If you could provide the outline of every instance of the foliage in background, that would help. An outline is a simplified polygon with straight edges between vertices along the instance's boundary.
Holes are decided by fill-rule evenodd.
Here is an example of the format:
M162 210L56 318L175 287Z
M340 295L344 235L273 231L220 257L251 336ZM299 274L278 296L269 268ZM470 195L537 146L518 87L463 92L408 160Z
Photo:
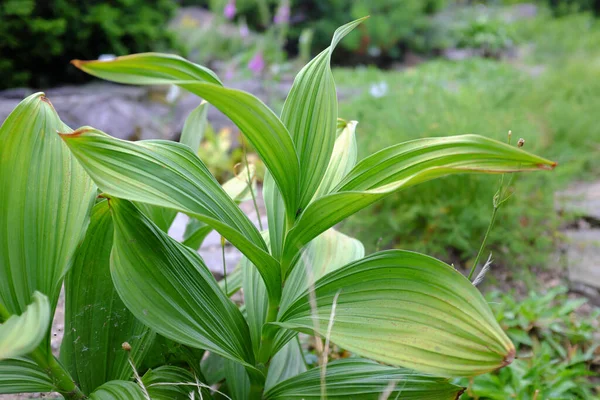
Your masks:
M503 141L509 128L515 138L524 137L526 148L550 153L562 166L552 182L542 175L522 176L515 181L516 195L500 212L489 242L495 261L517 270L529 265L543 265L553 250L559 221L554 212L553 192L573 179L591 178L600 173L596 160L600 141L600 127L594 118L600 106L597 64L600 59L600 24L588 16L574 15L557 20L544 17L519 24L519 35L525 46L532 47L534 51L525 55L526 65L514 65L487 60L472 59L461 62L435 61L401 72L386 72L373 69L335 70L336 80L341 86L354 87L361 92L340 103L340 114L361 121L357 129L360 155L371 152L396 141L427 136L449 135L477 131ZM431 182L413 191L392 196L348 221L344 227L364 241L368 249L380 247L413 248L435 254L458 264L468 265L476 253L490 218L492 206L491 199L497 187L496 179L488 177L463 176L448 178L443 186ZM385 87L384 94L371 91L373 85ZM381 234L373 235L372 230L376 225ZM536 64L545 61L543 69Z
M590 311L581 311L581 306L586 303L585 299L568 299L567 288L561 286L550 289L542 295L532 292L521 300L511 293L491 292L487 297L498 321L517 346L518 359L510 366L493 374L475 378L469 385L465 398L496 400L514 398L523 400L542 399L577 399L588 400L597 399L600 391L600 308L594 308Z
M69 61L74 58L96 59L103 54L123 55L132 52L138 52L170 47L173 43L171 36L166 30L166 24L176 7L175 0L117 0L109 2L98 0L77 1L65 0L5 0L0 3L0 74L3 78L0 83L0 89L23 86L36 87L48 87L59 83L80 81L87 78L69 65Z

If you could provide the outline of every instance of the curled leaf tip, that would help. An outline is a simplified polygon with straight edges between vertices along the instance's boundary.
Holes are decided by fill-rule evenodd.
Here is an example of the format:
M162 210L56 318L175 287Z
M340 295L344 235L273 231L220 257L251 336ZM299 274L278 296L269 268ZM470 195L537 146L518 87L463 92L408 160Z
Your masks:
M503 368L511 364L514 360L516 356L516 349L513 347L512 347L504 358L502 364L498 369Z
M80 128L72 132L61 132L57 131L58 135L62 138L64 139L68 137L71 138L79 137L81 135L91 130L90 128Z
M559 164L556 162L552 162L549 164L537 164L537 167L541 168L539 169L549 170L553 170Z
M465 389L467 388L463 387L457 392L455 399L456 400L460 399L461 395L467 390Z

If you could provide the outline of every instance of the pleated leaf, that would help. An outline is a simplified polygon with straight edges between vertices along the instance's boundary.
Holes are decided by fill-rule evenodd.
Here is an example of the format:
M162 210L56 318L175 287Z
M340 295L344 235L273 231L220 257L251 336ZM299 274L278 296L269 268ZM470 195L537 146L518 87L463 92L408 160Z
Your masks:
M311 200L323 177L328 166L333 149L336 136L336 123L338 110L336 89L330 64L331 55L339 41L366 18L362 18L344 25L336 30L331 45L318 55L301 70L297 75L283 107L281 118L292 136L300 162L300 194L299 207L303 208Z
M330 228L310 242L302 251L301 255L297 260L297 264L286 281L285 288L279 310L286 310L288 306L304 293L314 287L314 283L326 274L336 270L345 265L364 257L365 250L363 244L359 241ZM296 332L288 330L280 330L277 334L275 341L274 350L279 349L295 336Z
M0 325L0 360L23 356L34 351L47 335L51 317L50 305L47 297L39 292L33 293L33 301L21 315L13 315Z
M552 169L556 163L500 142L477 135L463 135L446 137L415 140L389 147L366 158L356 165L350 172L329 194L314 201L304 211L286 238L282 264L284 272L302 247L319 234L349 216L392 193L435 178L458 173L501 173Z
M191 112L186 119L181 133L180 143L187 145L194 153L198 152L202 140L208 123L207 121L208 103L203 101L200 105Z
M453 385L446 379L427 376L409 370L382 365L364 359L346 359L332 362L326 366L325 385L324 391L321 382L321 368L315 368L280 383L266 392L265 399L270 400L283 399L288 400L295 399L324 399L323 392L329 400L341 399L374 400L384 399L445 400L457 400L464 391L463 388Z
M317 334L326 336L336 294L337 299L330 337L331 342L359 355L379 361L442 376L472 376L493 371L509 364L515 356L515 348L496 321L484 298L469 280L449 265L428 256L407 251L391 250L374 254L329 273L316 282L314 290L317 310L311 310L308 292L293 303L279 317L279 326L309 333L315 329Z
M20 314L25 311L33 293L37 291L47 295L52 309L57 302L63 278L70 266L71 258L86 229L88 217L96 192L94 184L55 132L70 130L60 120L53 107L41 92L25 98L12 112L0 127L0 303L11 314Z
M291 217L295 213L299 190L300 174L298 157L291 137L285 126L273 112L257 98L246 92L223 87L219 82L197 72L198 65L167 55L152 53L150 54L137 54L124 57L118 57L110 61L86 61L74 60L74 65L90 74L104 79L126 84L175 84L203 98L222 112L233 121L252 144L273 176L282 194ZM186 73L190 69L194 69L195 73ZM181 70L187 71L182 75Z
M272 387L279 383L304 372L307 370L304 360L301 347L299 345L297 340L292 340L285 345L281 350L275 354L270 363L269 369L265 385L265 390L267 391Z
M43 392L51 392L54 388L51 378L34 362L26 358L14 358L12 359L0 360L0 394L26 393Z
M90 400L147 400L147 398L138 384L131 381L125 381L115 380L104 384L95 391L89 396Z
M314 199L321 197L329 193L352 169L356 165L357 159L357 145L355 132L357 123L356 121L351 121L347 122L338 120L338 129L340 132L336 139L332 154L324 176L314 196Z
M222 292L214 278L197 253L177 242L159 229L129 201L113 198L109 200L115 228L114 244L111 256L111 274L118 293L128 308L138 319L161 335L180 343L197 348L205 349L247 364L253 364L252 346L246 322L237 307Z
M110 272L110 257L113 241L113 225L107 200L100 202L92 209L91 220L84 240L75 254L73 266L65 281L66 302L65 307L65 333L60 352L61 359L73 378L84 393L90 393L103 384L112 380L129 380L134 374L128 362L128 356L139 366L154 337L154 333L135 318L118 296L113 284ZM128 342L131 346L131 351L127 352L122 349L123 342Z
M250 381L246 371L242 365L231 360L224 360L224 373L229 395L231 399L248 399L250 391Z
M187 146L167 141L146 141L133 143L114 138L92 128L82 128L72 134L62 134L63 139L103 192L111 196L173 209L190 215L215 229L257 265L267 287L273 297L278 297L281 290L280 277L280 268L278 262L268 254L266 245L257 229L217 182L203 163Z

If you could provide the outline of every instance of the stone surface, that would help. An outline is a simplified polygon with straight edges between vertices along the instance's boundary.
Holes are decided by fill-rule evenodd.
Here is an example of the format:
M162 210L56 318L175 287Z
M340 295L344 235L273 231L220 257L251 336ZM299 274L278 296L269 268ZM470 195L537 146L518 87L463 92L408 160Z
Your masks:
M555 197L557 208L561 211L571 213L580 216L600 221L600 181L595 182L581 182L575 183L563 191L558 192Z
M566 262L568 269L568 274L570 281L594 287L600 290L600 229L595 229L575 230L571 229L564 232L567 238Z

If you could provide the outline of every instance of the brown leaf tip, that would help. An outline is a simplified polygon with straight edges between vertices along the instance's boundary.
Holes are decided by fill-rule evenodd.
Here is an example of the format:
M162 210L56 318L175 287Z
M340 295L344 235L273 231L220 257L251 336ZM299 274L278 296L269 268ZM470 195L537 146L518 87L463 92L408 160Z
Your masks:
M75 138L80 136L85 133L91 130L91 128L87 127L83 128L80 128L72 132L57 132L62 139L63 137L63 139L67 137L71 138Z
M40 97L40 100L46 103L53 109L54 109L53 105L52 104L49 99L48 99L44 93L42 93Z
M81 65L86 62L78 59L72 59L70 63L77 68L81 68Z
M507 366L511 364L514 360L516 356L516 349L513 347L512 347L504 358L502 364L500 368L506 367Z
M456 400L460 399L461 395L466 391L466 388L464 387L462 388L457 393L455 399Z

